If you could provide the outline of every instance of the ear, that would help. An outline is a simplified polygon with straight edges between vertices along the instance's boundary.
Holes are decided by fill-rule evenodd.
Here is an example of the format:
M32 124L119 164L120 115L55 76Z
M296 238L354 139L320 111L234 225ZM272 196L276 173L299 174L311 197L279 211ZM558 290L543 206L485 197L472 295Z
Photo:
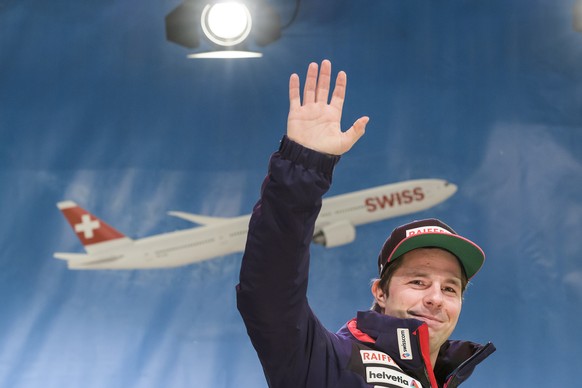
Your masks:
M380 281L379 278L372 283L371 290L377 304L383 309L385 309L387 297L386 293L381 288L379 285Z

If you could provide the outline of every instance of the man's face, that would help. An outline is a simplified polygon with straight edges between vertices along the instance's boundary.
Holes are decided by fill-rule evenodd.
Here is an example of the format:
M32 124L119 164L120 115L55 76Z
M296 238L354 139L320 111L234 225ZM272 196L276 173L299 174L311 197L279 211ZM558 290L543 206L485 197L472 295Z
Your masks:
M379 303L384 310L384 314L402 318L414 318L425 322L429 329L431 353L437 350L447 340L455 328L460 314L462 303L462 287L461 283L462 271L457 258L449 252L438 248L419 248L405 254L400 260L403 260L400 267L396 269L389 283L387 296Z

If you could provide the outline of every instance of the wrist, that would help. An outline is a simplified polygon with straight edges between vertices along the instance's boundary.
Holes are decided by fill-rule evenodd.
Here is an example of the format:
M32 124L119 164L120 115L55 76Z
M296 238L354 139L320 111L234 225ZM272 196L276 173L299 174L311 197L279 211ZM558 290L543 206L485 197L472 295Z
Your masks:
M284 135L280 142L279 151L278 151L282 158L304 166L305 168L318 170L331 175L335 166L339 161L341 157L338 155L332 155L308 148L292 140L286 135Z

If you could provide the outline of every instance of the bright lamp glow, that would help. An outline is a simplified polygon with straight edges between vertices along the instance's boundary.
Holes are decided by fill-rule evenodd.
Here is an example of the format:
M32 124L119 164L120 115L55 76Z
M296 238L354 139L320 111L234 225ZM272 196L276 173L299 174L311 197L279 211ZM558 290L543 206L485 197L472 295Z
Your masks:
M257 52L256 46L263 47L279 39L281 35L282 28L279 14L268 4L269 0L185 0L165 16L166 38L169 42L175 43L189 49L196 49L194 53L188 54L188 58L258 58L262 56L261 52Z
M187 57L192 59L197 58L220 58L224 59L247 58L261 58L263 53L247 51L223 50L219 51L211 51L207 52L195 53L187 55Z
M240 3L232 2L219 3L206 5L202 11L201 22L203 31L208 38L213 42L222 46L233 46L239 44L247 38L251 30L252 24L250 12L246 6Z

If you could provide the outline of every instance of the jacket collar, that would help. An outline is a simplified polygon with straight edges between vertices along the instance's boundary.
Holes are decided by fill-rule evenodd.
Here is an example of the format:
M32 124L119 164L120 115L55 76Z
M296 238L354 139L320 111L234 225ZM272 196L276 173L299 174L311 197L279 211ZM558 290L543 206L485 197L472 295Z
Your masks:
M451 387L456 386L468 378L478 364L496 350L493 344L482 345L466 341L449 340L441 347L435 368L431 367L428 345L428 327L424 322L414 319L403 319L385 315L372 311L359 311L356 318L347 323L337 334L344 336L348 336L375 349L386 353L393 357L398 364L405 372L422 381L428 373L431 386L436 387L436 381L440 382L440 386Z

